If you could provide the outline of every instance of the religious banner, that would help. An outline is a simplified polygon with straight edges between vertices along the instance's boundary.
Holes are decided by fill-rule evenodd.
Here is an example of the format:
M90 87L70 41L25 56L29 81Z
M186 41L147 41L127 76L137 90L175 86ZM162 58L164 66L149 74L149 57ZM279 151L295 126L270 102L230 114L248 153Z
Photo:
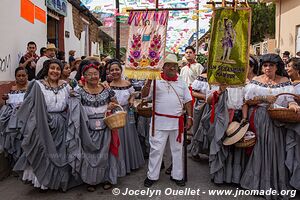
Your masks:
M251 33L251 8L248 7L240 8L221 7L223 8L216 8L214 11L209 52L208 66L208 80L209 84L222 85L241 85L245 84L248 70L249 56L249 49Z
M128 20L130 27L126 58L125 65L125 76L129 78L136 79L160 79L160 73L164 63L165 51L166 40L167 24L169 15L168 11L131 11Z

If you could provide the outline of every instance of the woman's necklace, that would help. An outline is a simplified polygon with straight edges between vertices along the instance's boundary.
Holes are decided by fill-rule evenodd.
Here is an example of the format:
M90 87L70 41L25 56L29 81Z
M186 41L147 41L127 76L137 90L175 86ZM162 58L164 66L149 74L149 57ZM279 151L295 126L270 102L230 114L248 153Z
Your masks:
M267 87L268 85L269 91L269 95L273 94L272 93L272 89L271 86L277 83L275 82L276 78L276 73L274 79L269 79L269 81L266 81ZM266 80L266 78L264 79Z
M49 79L47 78L46 80L49 86L51 91L53 91L53 92L55 95L55 103L57 103L57 97L58 91L58 87L56 87L56 88L51 86Z
M274 82L276 85L275 79L276 81L276 73L275 76L272 80L270 77L268 81L266 81L266 84L270 85L274 85ZM266 79L266 78L265 77L265 79Z

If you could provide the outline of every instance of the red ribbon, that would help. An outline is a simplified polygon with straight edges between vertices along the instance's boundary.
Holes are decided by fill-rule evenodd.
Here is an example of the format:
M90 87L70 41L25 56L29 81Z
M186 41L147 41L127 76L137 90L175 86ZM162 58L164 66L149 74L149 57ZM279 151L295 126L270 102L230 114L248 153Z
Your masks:
M118 136L118 131L117 129L113 129L112 131L111 129L111 137L110 148L110 152L117 158L119 157L118 150L120 145L119 134Z
M182 135L184 131L184 117L183 115L179 116L168 115L166 114L162 114L155 112L155 115L160 116L162 116L170 118L175 118L179 119L179 131L176 141L180 143L182 142Z
M167 76L167 75L162 72L161 74L161 78L167 81L177 81L178 80L178 76L176 73L176 76L171 78Z
M189 88L192 99L192 109L194 107L195 99L195 98L192 94L193 90L191 86Z
M218 101L218 99L219 95L217 91L216 90L213 94L212 101L212 109L210 118L210 122L213 123L214 123L215 113L215 105Z
M118 150L119 150L120 142L119 136L118 133L118 129L115 129L111 130L111 138L110 145L109 149L112 154L117 158L119 157ZM110 113L108 113L108 116L112 114Z
M85 66L82 71L82 75L84 75L84 74L89 68L93 68L97 70L99 70L97 66L94 64L90 64L86 66Z
M190 62L186 65L190 68L191 66L191 65L196 63L196 61L194 60Z
M257 108L258 107L255 107L252 112L250 117L249 126L250 130L254 133L255 133L255 137L256 135L256 131L254 123L254 119ZM252 153L254 146L246 148L246 154L249 155Z

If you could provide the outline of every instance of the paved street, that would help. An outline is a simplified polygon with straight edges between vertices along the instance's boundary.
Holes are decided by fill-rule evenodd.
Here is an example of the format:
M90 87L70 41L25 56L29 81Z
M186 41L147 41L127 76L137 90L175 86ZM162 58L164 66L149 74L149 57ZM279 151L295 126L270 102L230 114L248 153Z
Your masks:
M24 185L21 181L14 177L10 177L0 182L0 192L1 196L0 199L11 200L32 200L36 199L47 200L56 200L60 199L69 200L81 200L116 199L120 199L124 200L131 199L149 199L149 195L129 196L120 195L116 196L113 195L111 190L104 191L101 186L98 186L96 192L92 193L86 191L86 187L82 186L74 188L64 193L56 191L49 191L45 193L41 193L30 185ZM151 191L161 191L161 195L153 195L152 199L192 199L215 200L225 200L234 199L233 195L229 196L212 196L208 195L208 189L219 189L236 190L236 186L232 185L227 185L217 186L210 182L208 171L208 160L204 159L200 162L196 162L189 158L188 161L188 176L189 180L185 188L196 189L194 190L200 189L199 196L167 196L163 193L171 191L165 188L180 189L186 189L178 187L174 183L169 180L169 176L165 175L163 170L161 174L160 181L151 187ZM124 178L119 179L119 184L116 186L120 189L121 193L125 192L126 188L137 190L148 190L143 186L143 182L146 172L146 165L144 168L132 173ZM238 196L237 199L246 200L253 200L251 199L259 200L264 198L249 196ZM300 199L299 193L294 199Z

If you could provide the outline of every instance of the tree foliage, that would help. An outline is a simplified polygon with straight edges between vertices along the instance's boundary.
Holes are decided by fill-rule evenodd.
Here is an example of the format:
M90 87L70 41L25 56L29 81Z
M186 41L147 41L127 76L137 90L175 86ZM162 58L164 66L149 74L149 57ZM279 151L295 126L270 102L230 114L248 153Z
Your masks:
M274 38L275 36L275 17L276 5L273 3L269 4L263 3L257 3L259 4L255 4L251 5L252 11L252 16L251 37L251 44L254 44L258 42L262 42L265 38L269 36L269 37ZM210 24L209 29L209 33L211 30L212 22L212 18L209 23Z
M257 4L251 5L252 9L252 17L251 38L251 44L254 44L258 42L262 42L267 36L272 37L276 36L275 35L275 15L276 5L273 3L269 4L263 3L259 3Z

